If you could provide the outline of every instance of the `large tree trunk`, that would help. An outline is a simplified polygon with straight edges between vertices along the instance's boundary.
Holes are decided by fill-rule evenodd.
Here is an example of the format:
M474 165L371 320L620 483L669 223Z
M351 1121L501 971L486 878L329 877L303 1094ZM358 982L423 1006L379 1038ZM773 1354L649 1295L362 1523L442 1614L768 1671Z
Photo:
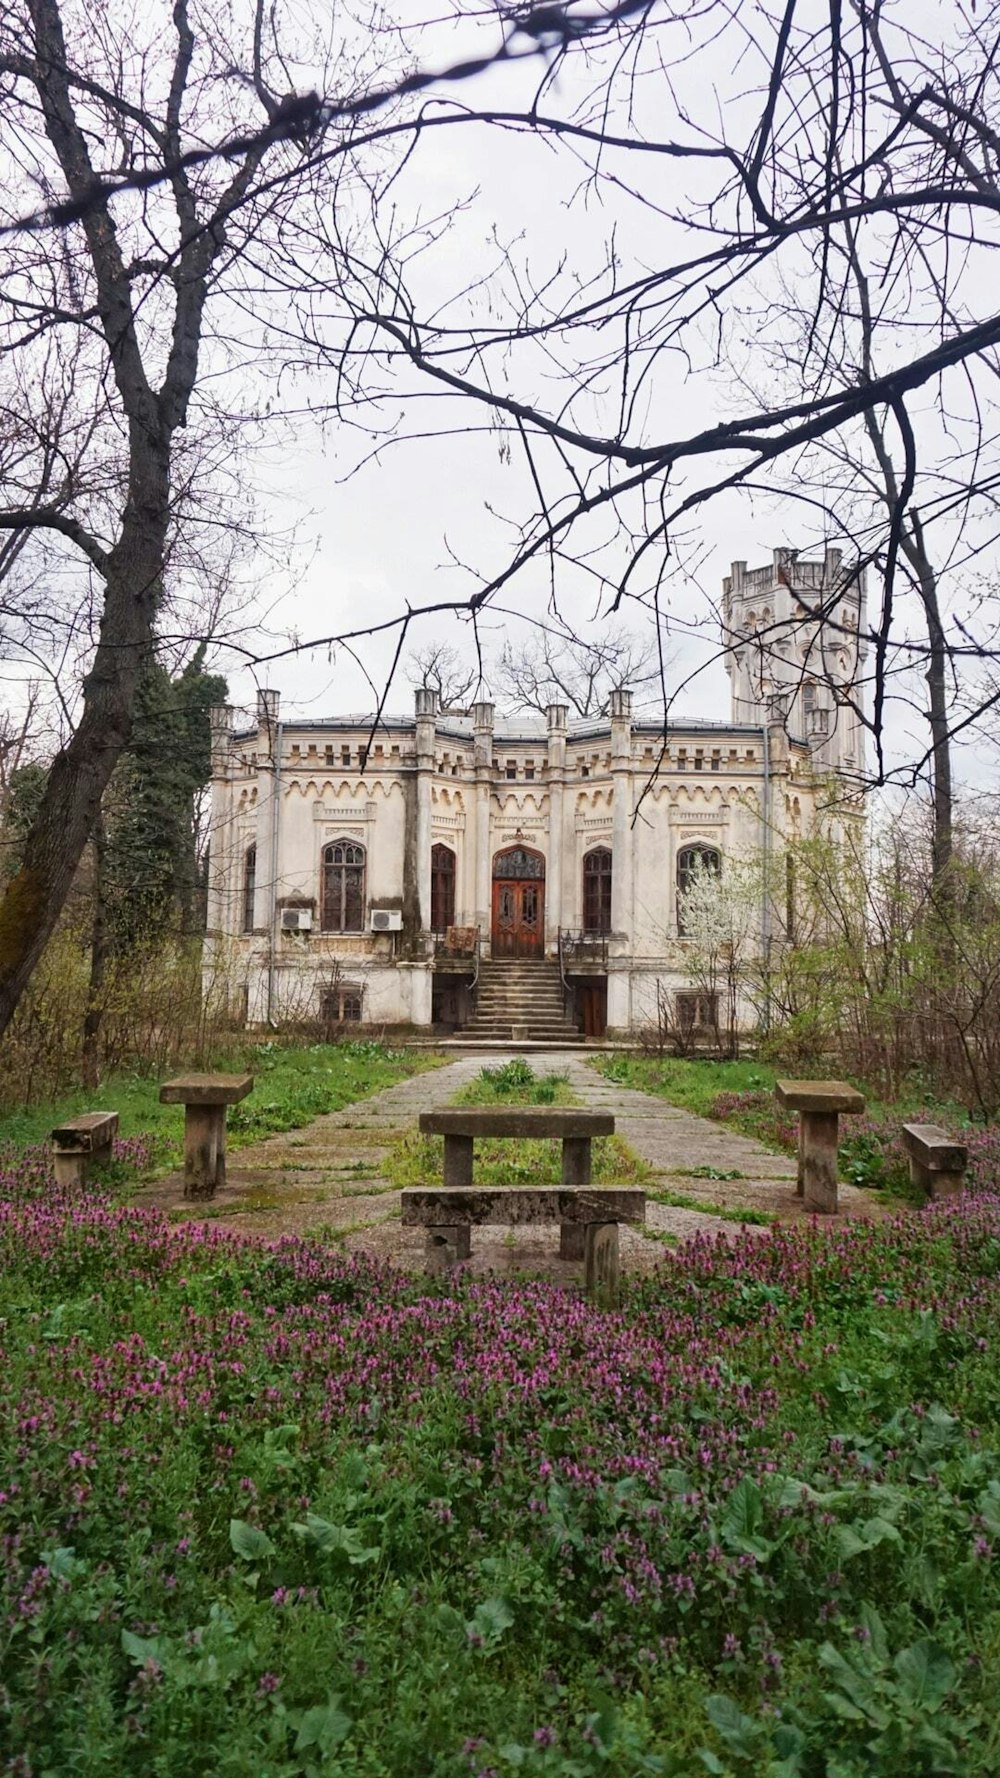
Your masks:
M1 1037L56 925L86 845L98 819L102 796L128 739L137 684L146 657L152 645L152 628L160 587L169 505L168 451L165 444L146 438L138 449L133 426L133 475L121 539L108 558L105 606L94 664L84 685L82 718L70 742L54 759L37 817L25 841L22 864L0 901L0 1033Z

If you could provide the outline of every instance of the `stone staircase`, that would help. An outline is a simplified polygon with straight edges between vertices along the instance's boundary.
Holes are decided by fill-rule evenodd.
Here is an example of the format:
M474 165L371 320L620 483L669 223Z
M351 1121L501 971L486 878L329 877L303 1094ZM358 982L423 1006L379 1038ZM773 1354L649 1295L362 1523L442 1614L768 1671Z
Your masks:
M531 1041L548 1043L557 1046L582 1042L581 1035L564 1011L562 983L558 964L544 959L499 958L483 961L480 966L476 1012L471 1022L464 1028L463 1036L479 1041L511 1042L515 1025Z

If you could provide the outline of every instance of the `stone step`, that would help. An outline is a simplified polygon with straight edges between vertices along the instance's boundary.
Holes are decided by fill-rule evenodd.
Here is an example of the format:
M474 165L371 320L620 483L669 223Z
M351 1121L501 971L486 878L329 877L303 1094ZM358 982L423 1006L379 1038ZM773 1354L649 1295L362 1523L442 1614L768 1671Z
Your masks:
M492 994L479 994L478 1001L479 1006L500 1006L517 1005L546 1007L551 1006L562 1007L562 993L547 994L525 993L521 994L513 993L505 995Z
M581 1035L573 1026L549 1026L525 1021L529 1040L536 1042L551 1042L557 1044L582 1041ZM471 1024L463 1028L462 1035L478 1039L511 1041L513 1024L522 1022L492 1022L481 1024Z

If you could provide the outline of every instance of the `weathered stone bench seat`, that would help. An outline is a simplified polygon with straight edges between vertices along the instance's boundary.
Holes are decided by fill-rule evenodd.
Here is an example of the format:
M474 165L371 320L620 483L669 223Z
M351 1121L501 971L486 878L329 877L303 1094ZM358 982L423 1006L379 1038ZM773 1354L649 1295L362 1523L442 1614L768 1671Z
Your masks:
M857 1114L865 1110L865 1101L862 1094L846 1082L831 1080L777 1080L774 1093L780 1105L799 1114L799 1157L797 1191L804 1199L806 1209L823 1214L834 1214L837 1210L839 1119L840 1113Z
M410 1187L401 1192L403 1226L423 1226L427 1232L427 1253L430 1270L445 1271L471 1255L471 1226L493 1224L518 1226L554 1223L581 1229L587 1290L618 1288L618 1224L642 1224L645 1219L645 1192L631 1188L566 1186L493 1188L469 1187Z
M164 1104L183 1104L185 1108L184 1165L184 1196L191 1198L211 1198L217 1189L225 1185L225 1143L226 1107L245 1098L253 1088L253 1075L226 1075L192 1074L166 1083L160 1088L159 1099Z
M963 1190L965 1173L968 1162L968 1149L937 1126L905 1123L902 1127L902 1145L908 1156L912 1184L933 1199L955 1196Z
M449 1108L422 1113L419 1119L420 1133L444 1136L444 1186L467 1187L472 1185L474 1144L476 1138L547 1139L562 1141L562 1183L566 1186L588 1186L592 1176L591 1142L594 1138L614 1134L614 1115L580 1108L514 1107ZM560 1256L566 1259L584 1258L583 1226L567 1219L561 1225Z
M615 1118L609 1113L590 1111L583 1108L554 1108L542 1106L513 1107L486 1107L449 1108L420 1113L419 1126L422 1133L469 1137L511 1137L579 1140L614 1134Z
M90 1166L107 1164L112 1159L113 1143L119 1129L119 1113L95 1111L83 1113L66 1120L51 1131L53 1167L57 1183L61 1185L83 1184Z

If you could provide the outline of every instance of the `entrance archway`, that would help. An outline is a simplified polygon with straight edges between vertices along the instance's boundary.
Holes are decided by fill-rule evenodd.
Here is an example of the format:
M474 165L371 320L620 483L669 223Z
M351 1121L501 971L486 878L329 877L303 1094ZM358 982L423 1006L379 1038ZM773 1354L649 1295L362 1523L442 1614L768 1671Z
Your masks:
M545 860L541 853L522 845L515 845L497 853L493 859L492 956L530 957L544 954L544 912Z

